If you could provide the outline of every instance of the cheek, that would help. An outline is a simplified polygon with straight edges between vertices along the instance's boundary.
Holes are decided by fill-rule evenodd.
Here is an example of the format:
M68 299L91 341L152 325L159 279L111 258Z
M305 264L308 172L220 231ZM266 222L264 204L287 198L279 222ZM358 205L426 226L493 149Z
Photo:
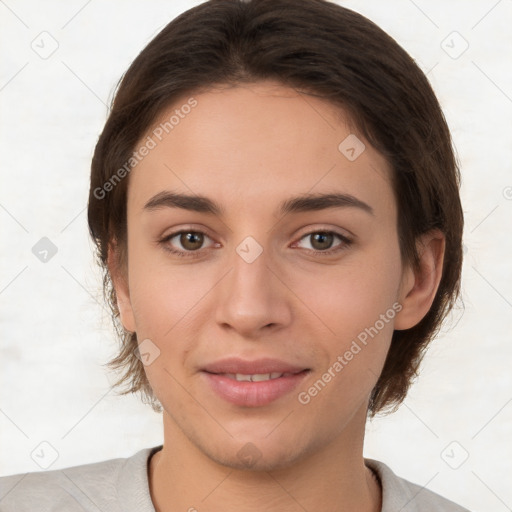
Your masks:
M395 316L401 307L396 300L401 271L398 248L388 246L364 255L360 253L358 257L337 266L325 267L323 271L312 275L303 274L293 283L293 288L309 308L302 327L306 333L314 324L322 327L316 334L315 343L323 353L321 366L318 370L320 381L316 380L310 394L306 388L304 401L314 397L315 407L328 407L327 403L337 403L338 407L331 408L333 415L353 408L365 398L374 386L381 371L391 342Z
M397 299L401 273L399 250L392 245L386 246L382 244L369 251L360 251L351 255L336 265L319 266L314 272L298 272L290 275L291 287L295 291L309 311L313 313L331 335L345 341L356 336L365 329L375 324L377 320L391 308ZM389 334L392 330L393 321L386 323L385 331ZM392 310L387 316L393 320L396 311Z
M178 383L183 381L187 369L185 363L188 352L194 349L201 337L200 330L204 322L197 317L201 309L201 300L212 286L205 276L201 276L197 271L185 270L185 266L148 264L150 260L144 255L133 252L130 264L130 295L139 342L148 339L157 346L158 357L144 368L151 387L159 398L170 395L174 404L186 403L188 397L182 391ZM174 411L178 415L178 408Z
M175 330L182 329L188 317L202 296L206 294L211 285L207 277L197 267L186 264L171 263L163 248L151 246L147 241L138 242L137 238L143 241L143 235L134 232L132 237L133 243L129 250L129 277L130 299L139 336L163 341L173 334Z

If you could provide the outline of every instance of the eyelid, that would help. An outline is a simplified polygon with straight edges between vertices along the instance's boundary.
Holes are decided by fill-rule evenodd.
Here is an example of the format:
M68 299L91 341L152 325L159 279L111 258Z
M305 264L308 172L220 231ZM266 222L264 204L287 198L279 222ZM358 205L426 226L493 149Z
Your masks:
M357 237L353 233L346 229L325 225L319 224L317 225L311 225L305 228L302 228L297 236L298 239L300 239L307 235L320 232L326 232L335 234L346 239L353 239Z
M213 236L210 233L209 229L205 227L197 225L190 225L184 224L186 225L180 225L176 227L172 227L165 230L164 233L168 233L157 237L160 239L166 239L171 238L179 234L184 233L189 233L191 232L196 233L200 233L206 236L213 240Z

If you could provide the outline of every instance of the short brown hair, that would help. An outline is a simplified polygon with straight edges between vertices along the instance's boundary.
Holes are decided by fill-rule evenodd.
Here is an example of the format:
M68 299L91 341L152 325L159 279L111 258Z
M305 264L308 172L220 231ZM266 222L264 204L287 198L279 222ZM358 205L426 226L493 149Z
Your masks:
M442 277L432 306L423 319L412 328L394 332L383 370L371 394L369 406L370 415L396 408L404 399L426 349L459 296L462 253L463 214L459 195L460 177L448 127L436 97L424 73L394 39L362 15L325 0L210 0L181 14L166 26L136 58L119 83L106 124L96 146L92 162L88 214L89 230L97 248L97 255L104 272L103 286L121 341L121 351L109 364L124 371L116 384L129 384L124 393L140 391L144 400L160 410L146 377L143 365L136 356L137 340L136 333L125 332L120 322L115 293L107 265L109 243L115 240L120 248L121 260L126 249L126 207L128 176L105 194L103 187L130 158L137 144L162 112L184 95L205 91L214 86L252 83L270 79L309 94L326 99L346 112L358 131L389 161L398 211L398 233L402 261L417 267L416 239L435 227L444 233L446 240Z

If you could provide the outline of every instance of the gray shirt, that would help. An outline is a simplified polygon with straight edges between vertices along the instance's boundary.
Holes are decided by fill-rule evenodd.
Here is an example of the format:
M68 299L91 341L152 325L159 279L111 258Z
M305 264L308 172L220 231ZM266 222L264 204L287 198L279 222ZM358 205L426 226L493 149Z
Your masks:
M119 458L57 470L45 471L14 475L0 478L0 512L155 512L149 491L148 476L148 461L150 456L162 447L158 446L141 450L129 458ZM469 512L468 510L422 487L399 477L384 463L371 459L365 458L365 464L377 474L381 482L383 493L382 512ZM191 503L190 510L201 509L200 504Z

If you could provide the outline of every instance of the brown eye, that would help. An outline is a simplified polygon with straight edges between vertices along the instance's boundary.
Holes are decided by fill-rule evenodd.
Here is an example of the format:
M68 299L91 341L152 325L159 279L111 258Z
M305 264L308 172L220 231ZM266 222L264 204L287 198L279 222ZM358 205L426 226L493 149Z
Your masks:
M305 249L318 255L323 255L327 256L338 252L348 248L352 244L352 240L345 236L333 231L314 231L302 236L299 242L303 249ZM338 243L334 243L337 239Z
M220 247L220 244L216 244L207 234L201 231L197 231L188 229L184 229L172 233L159 240L159 244L163 247L163 249L172 254L180 257L199 258L205 256L206 251L215 247Z
M311 245L314 249L319 250L325 250L331 248L333 243L334 237L332 233L324 232L313 233L308 235L311 240Z
M186 250L194 251L195 250L200 249L204 241L204 234L197 232L182 232L179 236L179 241L182 247Z

